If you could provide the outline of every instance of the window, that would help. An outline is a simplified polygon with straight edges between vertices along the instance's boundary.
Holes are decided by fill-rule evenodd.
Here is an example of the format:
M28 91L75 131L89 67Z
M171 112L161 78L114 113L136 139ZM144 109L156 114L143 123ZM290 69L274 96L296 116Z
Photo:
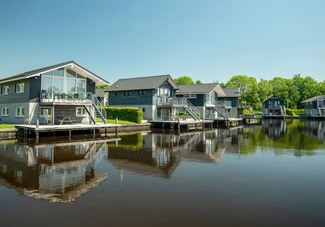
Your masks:
M79 117L85 117L86 113L85 108L83 107L77 107L76 110L76 116Z
M24 117L25 114L24 107L17 107L16 110L16 117Z
M131 95L131 91L125 91L124 94L124 96L130 96Z
M3 85L5 86L1 86L1 95L5 95L9 94L9 85Z
M18 93L24 93L24 83L17 83L15 86L15 92Z
M142 90L138 91L138 94L141 95L145 95L146 93L146 91L145 90Z
M52 116L52 108L48 107L45 107L41 108L41 116L43 117L47 117Z
M192 94L184 94L184 98L196 98L197 96L198 95Z
M142 107L142 112L145 113L145 110L147 109L143 108Z
M7 107L3 107L1 110L1 116L8 116L9 114L9 108Z

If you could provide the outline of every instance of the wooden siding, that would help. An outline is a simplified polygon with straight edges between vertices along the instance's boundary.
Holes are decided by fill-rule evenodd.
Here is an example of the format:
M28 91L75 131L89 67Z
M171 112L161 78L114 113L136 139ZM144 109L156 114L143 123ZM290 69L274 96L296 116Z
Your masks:
M4 86L9 85L9 94L5 95L1 95L0 93L0 103L4 104L5 103L24 103L29 101L29 96L30 88L29 83L30 83L29 79L22 79L24 80L19 80L6 83L0 84L0 86ZM24 92L22 93L16 93L15 90L15 85L18 83L24 83Z
M40 96L41 86L41 76L32 78L28 79L30 80L30 87L29 100L33 100L39 97Z
M263 102L263 108L268 109L270 105L271 106L274 106L274 103L279 101L280 103L281 104L277 106L284 106L284 101L281 99L277 97L274 96L272 97L267 100Z
M141 94L139 93L140 91L128 91L125 93L124 91L110 92L109 93L109 105L152 105L153 103L153 96L155 91L153 90L141 90L141 91L145 91L145 94ZM129 92L129 94L125 94L128 92Z

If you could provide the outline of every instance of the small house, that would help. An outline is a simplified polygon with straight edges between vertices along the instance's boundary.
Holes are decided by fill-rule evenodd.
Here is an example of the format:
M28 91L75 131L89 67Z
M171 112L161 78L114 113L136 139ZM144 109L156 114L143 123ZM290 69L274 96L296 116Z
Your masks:
M238 109L240 105L241 92L239 88L223 88L217 92L216 101L215 106L216 104L217 110L218 108L219 117L223 117L224 116L228 118L239 118Z
M201 115L202 119L208 120L212 120L216 118L217 117L216 104L217 94L220 94L220 92L223 92L221 87L216 83L206 83L206 84L184 85L180 85L178 86L179 90L178 89L176 93L177 97L187 98L189 102L199 110Z
M302 103L304 107L306 116L308 117L317 118L325 118L325 95L321 95L323 96L319 96L313 97L303 101Z
M144 119L152 121L176 121L178 117L178 113L182 111L187 113L195 120L200 120L198 111L190 105L187 99L178 97L176 97L176 92L178 87L173 80L170 75L160 75L154 76L132 78L120 79L110 86L109 91L109 105L119 107L137 107L142 109Z
M267 118L285 118L286 114L286 108L283 100L277 96L273 95L263 101L263 110L262 117Z

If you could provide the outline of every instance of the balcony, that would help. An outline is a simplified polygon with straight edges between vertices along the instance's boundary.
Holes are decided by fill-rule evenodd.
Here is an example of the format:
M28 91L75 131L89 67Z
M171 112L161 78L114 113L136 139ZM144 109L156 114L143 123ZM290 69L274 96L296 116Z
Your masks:
M187 99L182 97L176 97L162 96L158 96L157 98L156 105L160 106L177 107L183 107L187 105Z
M215 104L216 107L225 108L232 108L232 106L231 101L216 101Z
M76 105L80 105L91 104L92 102L92 93L88 92L89 93L58 93L42 91L40 95L40 103L57 104Z

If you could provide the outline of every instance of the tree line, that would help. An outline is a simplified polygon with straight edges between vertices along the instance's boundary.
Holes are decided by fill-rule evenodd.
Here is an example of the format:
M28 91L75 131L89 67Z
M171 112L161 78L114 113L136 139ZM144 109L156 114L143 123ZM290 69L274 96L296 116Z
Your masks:
M321 95L325 95L325 80L320 82L315 80L310 76L302 76L298 74L290 78L276 77L270 80L261 79L259 81L254 77L246 75L236 75L231 78L225 83L220 83L220 86L224 88L233 88L238 87L241 89L242 95L241 101L252 106L256 110L261 110L263 100L272 95L275 95L284 100L287 108L298 109L303 107L301 103L302 101L315 96ZM176 84L201 84L201 81L193 81L190 77L186 76L182 76L175 79Z

